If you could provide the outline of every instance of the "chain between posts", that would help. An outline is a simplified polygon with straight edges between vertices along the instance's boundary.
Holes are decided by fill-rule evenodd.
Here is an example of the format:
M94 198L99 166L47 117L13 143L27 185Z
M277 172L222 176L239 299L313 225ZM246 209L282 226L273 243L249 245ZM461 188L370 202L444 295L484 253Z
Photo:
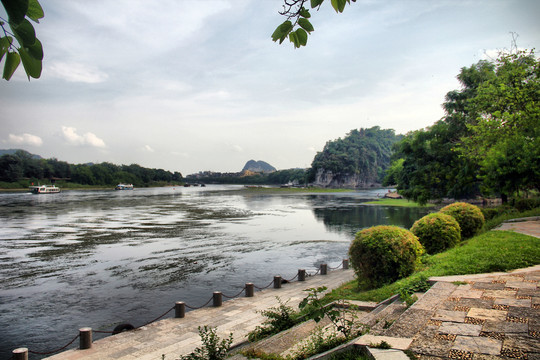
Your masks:
M56 353L66 349L69 346L78 338L82 335L78 334L68 343L64 346L49 352L42 352L34 351L27 349L28 353L39 355L48 355ZM168 310L164 313L158 317L136 328L144 327L162 318L174 309L175 309L175 305ZM193 307L186 304L185 303L185 307L194 310L200 309L208 305L215 297L211 297L206 303L198 307ZM240 291L240 292L233 296L228 296L224 294L220 293L223 296L230 299L238 297L243 292L248 288L245 285ZM345 260L343 260L338 266L334 267L328 267L331 271L342 267L345 269L349 267L345 265ZM259 290L263 290L268 288L276 282L274 278L268 285L264 287L260 287L253 285L253 287ZM314 273L310 273L306 272L307 276L314 276L321 273L322 267L318 267L320 268ZM299 272L291 279L282 279L288 283L293 281L299 277ZM93 332L98 333L114 334L114 331L107 331L93 330ZM13 360L16 357L12 356Z
M27 351L30 353L37 355L48 355L61 351L65 349L73 343L80 335L78 334L67 344L64 346L58 349L52 351L46 352L40 352L29 350Z

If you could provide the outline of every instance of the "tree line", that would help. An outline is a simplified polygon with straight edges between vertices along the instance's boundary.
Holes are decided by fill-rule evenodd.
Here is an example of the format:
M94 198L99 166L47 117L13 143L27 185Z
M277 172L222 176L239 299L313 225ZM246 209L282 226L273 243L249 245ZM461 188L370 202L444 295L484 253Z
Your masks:
M538 136L540 132L540 64L533 51L515 51L511 53L501 53L495 61L481 61L469 67L463 67L457 77L462 89L447 92L443 105L445 116L428 128L411 132L394 148L393 161L386 175L385 184L396 184L399 192L406 197L422 203L435 199L448 198L472 198L476 196L499 196L504 204L512 196L521 197L537 193L540 189L540 141Z
M72 164L54 159L45 159L37 158L25 150L18 150L13 154L6 154L0 157L0 181L4 183L5 187L26 187L32 182L37 183L44 180L51 181L67 181L81 185L102 186L113 186L119 183L130 183L140 187L162 184L179 183L183 181L182 173L172 172L161 169L146 168L136 164L126 165L116 165L105 162L97 164Z

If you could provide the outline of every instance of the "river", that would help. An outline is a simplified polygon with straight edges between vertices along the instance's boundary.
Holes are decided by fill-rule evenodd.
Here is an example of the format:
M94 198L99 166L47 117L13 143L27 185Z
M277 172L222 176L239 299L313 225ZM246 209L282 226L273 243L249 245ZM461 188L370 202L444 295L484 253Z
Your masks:
M371 206L363 203L385 192L380 189L339 193L272 193L254 190L245 191L241 186L209 185L205 187L173 187L136 189L132 191L65 191L59 194L37 195L26 193L1 193L0 201L0 358L9 358L13 349L24 346L35 352L47 352L63 346L76 336L80 327L91 327L95 330L111 331L116 325L127 322L139 327L173 307L175 301L184 301L189 306L198 307L211 298L213 291L220 291L229 296L235 295L250 281L260 288L268 285L276 274L288 279L293 278L300 268L314 273L322 262L336 268L346 256L349 245L357 230L379 224L392 224L409 228L414 221L427 213L426 209ZM96 333L94 340L107 335ZM42 355L31 355L31 359L40 359Z

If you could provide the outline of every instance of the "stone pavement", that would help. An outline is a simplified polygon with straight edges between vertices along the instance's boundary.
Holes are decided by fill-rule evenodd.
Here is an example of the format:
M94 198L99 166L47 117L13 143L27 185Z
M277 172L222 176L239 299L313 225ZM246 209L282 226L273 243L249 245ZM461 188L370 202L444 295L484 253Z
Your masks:
M517 270L507 273L501 273L440 277L429 279L437 282L415 304L408 309L385 331L380 335L413 339L408 349L420 356L420 360L451 359L503 359L512 358L533 360L540 359L540 266Z
M514 231L539 238L540 238L540 217L532 217L528 218L513 219L502 224L494 230L499 230Z
M326 275L320 275L307 277L305 282L298 281L285 284L279 289L269 289L254 293L254 297L241 297L223 302L222 307L207 307L186 313L185 318L171 318L159 321L132 331L125 332L95 341L90 349L84 350L69 350L47 358L51 360L69 360L76 359L95 360L109 359L132 360L161 360L163 354L165 360L178 359L180 355L188 354L201 344L198 327L206 325L217 328L217 333L222 339L227 337L232 331L234 338L233 344L245 341L248 333L265 319L259 312L279 305L278 296L283 302L288 301L287 305L296 308L299 303L307 294L302 290L324 286L330 290L354 278L354 273L351 269L331 271Z

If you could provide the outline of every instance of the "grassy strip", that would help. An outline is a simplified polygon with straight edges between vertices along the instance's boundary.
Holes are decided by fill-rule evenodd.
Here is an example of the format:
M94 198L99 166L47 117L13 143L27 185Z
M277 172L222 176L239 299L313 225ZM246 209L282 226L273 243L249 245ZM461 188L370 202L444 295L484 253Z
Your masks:
M518 233L506 231L489 231L466 241L454 248L442 253L431 256L424 256L423 261L423 268L409 277L379 288L366 291L360 291L356 280L350 282L331 292L325 300L330 301L341 299L372 301L381 301L399 292L400 289L413 287L420 283L425 282L430 276L440 276L485 273L504 271L540 264L540 239Z
M364 203L366 204L379 205L387 206L408 207L432 207L435 205L431 204L421 205L418 203L404 199L380 199L378 200L370 201Z

